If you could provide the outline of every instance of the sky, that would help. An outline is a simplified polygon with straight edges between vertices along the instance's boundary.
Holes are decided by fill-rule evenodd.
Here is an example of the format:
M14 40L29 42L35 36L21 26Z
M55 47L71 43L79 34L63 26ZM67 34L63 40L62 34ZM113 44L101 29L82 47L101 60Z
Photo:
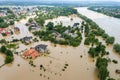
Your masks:
M120 0L0 0L1 1L114 1L117 2L115 1L120 2Z

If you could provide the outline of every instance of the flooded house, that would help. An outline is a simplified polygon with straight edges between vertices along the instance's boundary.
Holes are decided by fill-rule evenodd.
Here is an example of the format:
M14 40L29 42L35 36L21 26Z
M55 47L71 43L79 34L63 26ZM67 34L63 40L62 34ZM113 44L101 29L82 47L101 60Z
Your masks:
M0 28L0 33L3 33L4 31L4 29L2 28Z
M28 59L34 59L39 56L40 56L40 53L34 49L30 49L26 51L25 51L22 55L23 58Z
M31 29L31 31L37 31L41 29L41 26L32 26Z
M80 25L80 23L74 23L72 27L73 28L79 27Z
M43 53L47 52L47 45L42 44L38 44L40 45L35 46L35 50L37 50L39 52Z
M14 27L14 31L17 35L18 34L20 33L20 29L18 27Z
M30 36L28 37L24 37L22 40L27 43L30 43L32 38L34 37Z

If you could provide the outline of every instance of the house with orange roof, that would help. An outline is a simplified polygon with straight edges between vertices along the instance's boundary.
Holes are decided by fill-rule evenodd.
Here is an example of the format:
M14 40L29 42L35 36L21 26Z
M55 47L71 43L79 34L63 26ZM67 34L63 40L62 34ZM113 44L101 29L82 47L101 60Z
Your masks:
M0 28L0 33L3 33L4 29L2 28Z
M39 56L40 56L40 53L34 49L31 49L26 51L21 55L26 59L34 59Z

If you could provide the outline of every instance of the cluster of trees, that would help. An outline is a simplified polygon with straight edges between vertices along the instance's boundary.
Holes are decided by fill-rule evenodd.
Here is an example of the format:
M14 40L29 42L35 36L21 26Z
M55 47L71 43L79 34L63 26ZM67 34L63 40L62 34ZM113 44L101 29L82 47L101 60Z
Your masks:
M4 39L2 39L1 38L0 43L5 44L8 42Z
M33 18L31 18L27 21L30 23L34 22L33 21Z
M115 40L115 38L113 37L107 37L106 42L108 44L113 44Z
M98 75L100 79L101 80L106 80L107 78L108 76L109 78L109 72L107 68L108 66L108 60L105 58L98 57L96 62L96 66L99 73Z
M44 19L51 19L55 18L59 16L67 16L73 14L77 14L77 10L71 7L38 7L39 11L36 12L37 15L40 16L44 17Z
M98 57L96 62L96 66L98 71L98 76L100 79L101 80L116 80L114 78L110 78L108 68L107 70L109 60L105 58L99 57Z
M4 63L5 61L5 65L6 64L13 62L14 59L12 51L8 49L4 46L1 46L0 51L1 52L5 54L6 55L5 59Z
M43 26L45 22L45 18L41 15L39 15L39 16L35 18L36 23L39 25Z
M120 44L116 43L118 44L114 44L113 48L116 52L120 54Z
M96 38L95 37L94 33L91 32L88 36L87 34L87 38L86 36L84 43L86 45L90 45L91 43L93 47L94 44L98 44L99 42L100 41Z
M98 6L100 7L96 6L97 7L93 6L95 7L89 7L88 9L98 12L102 13L106 15L118 18L120 18L120 7L118 6L116 7L114 6L115 7L111 6L107 7L109 6L105 7L107 6Z
M4 28L8 27L8 24L5 22L3 17L0 17L0 28Z
M61 24L59 25L55 25L54 27L54 23L50 22L46 25L46 31L37 31L33 33L35 35L40 37L42 41L43 40L46 41L50 41L56 44L67 45L74 46L75 47L80 45L82 38L82 36L79 30L80 29L75 28L77 29L73 29L72 27L66 27ZM67 30L71 33L78 35L75 37L71 37L73 36L69 35L69 33L65 34L65 30L66 32Z
M101 56L99 55L103 56L107 54L108 54L110 53L105 50L106 47L100 43L95 47L96 48L92 47L90 48L88 52L91 56L92 57Z

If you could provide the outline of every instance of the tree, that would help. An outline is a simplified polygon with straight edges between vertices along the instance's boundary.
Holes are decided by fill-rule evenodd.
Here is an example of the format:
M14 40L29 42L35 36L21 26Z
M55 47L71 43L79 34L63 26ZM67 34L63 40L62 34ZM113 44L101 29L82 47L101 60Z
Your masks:
M99 74L100 80L106 80L106 79L109 75L109 71L107 70L105 66L101 66L99 69Z
M99 55L99 53L94 49L96 48L91 47L88 52L92 57L95 57Z
M114 78L110 78L107 80L116 80Z
M53 30L54 24L53 22L49 22L46 26L48 30Z
M45 19L42 17L37 17L39 18L35 18L35 20L39 25L43 26L45 22Z
M3 22L4 22L4 21L3 17L0 17L0 23Z
M116 51L114 52L118 52L120 55L120 44L116 43L118 44L114 44L113 49Z
M8 24L5 22L1 22L0 24L0 28L4 28L8 27Z
M98 73L100 80L107 80L105 79L109 76L109 72L107 68L108 64L108 60L106 58L98 57L96 62L96 66L98 70L99 75Z
M33 22L33 19L31 17L28 21L29 23Z
M7 64L13 62L14 58L10 56L6 56L5 61L4 60L5 64Z
M5 46L2 46L1 48L1 52L4 53L5 53L6 49L7 50Z
M14 25L14 21L12 20L10 20L9 25Z
M11 50L6 50L5 53L7 56L12 56L13 58L13 54Z
M0 43L6 43L8 42L4 39L2 39L1 38Z
M109 37L106 39L106 43L109 44L113 44L115 40L115 38L113 37Z

